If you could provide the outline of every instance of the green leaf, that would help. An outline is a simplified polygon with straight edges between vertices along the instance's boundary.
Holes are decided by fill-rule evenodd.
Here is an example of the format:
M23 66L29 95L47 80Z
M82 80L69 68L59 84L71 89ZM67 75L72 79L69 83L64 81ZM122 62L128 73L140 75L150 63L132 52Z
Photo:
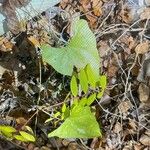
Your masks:
M31 133L34 134L34 133L31 127L27 126L24 127Z
M93 70L90 65L89 63L86 67L86 72L88 79L89 84L94 88L96 87L96 83L99 77L96 76L98 75L95 75Z
M76 78L73 74L70 85L71 91L73 95L73 96L77 96L78 92L78 88Z
M54 118L56 118L62 114L59 112L58 112L54 114Z
M70 112L69 107L66 107L66 109L62 114L61 119L64 120L70 116Z
M71 76L72 74L74 66L75 67L79 69L83 68L88 64L90 64L93 70L96 75L99 75L99 62L100 62L98 53L96 45L96 39L94 35L88 26L88 22L82 19L75 22L74 23L73 32L73 36L67 46L62 48L55 48L51 47L48 45L44 45L41 47L42 51L42 56L44 61L48 63L57 71L62 74Z
M97 94L97 98L101 98L103 96L104 92L104 90L102 90Z
M26 132L22 131L18 132L20 133L22 137L29 141L34 142L35 142L35 137L32 135Z
M1 131L3 136L7 137L8 138L12 138L13 134L12 136L12 132Z
M79 104L77 105L81 106L85 106L87 103L87 99L88 98L84 97L79 101Z
M65 102L62 107L62 112L65 112L67 107L66 106Z
M20 135L14 135L13 137L19 141L26 142L27 142L29 141L22 136Z
M90 138L97 137L101 136L101 134L99 126L97 122L93 113L92 114L89 106L83 107L75 106L72 111L70 116L69 116L61 126L52 132L48 134L48 137L51 137L56 136L62 138Z
M103 89L105 89L107 85L107 79L105 75L101 76L100 77L100 81L99 79L100 85L102 88Z
M8 126L0 125L0 131L4 132L8 132L11 133L16 132L16 129L10 126Z
M95 93L91 95L90 95L87 100L87 105L90 105L95 101L96 97L96 93Z
M81 69L78 76L79 78L81 87L85 94L88 90L88 82L86 74L83 68L82 71Z

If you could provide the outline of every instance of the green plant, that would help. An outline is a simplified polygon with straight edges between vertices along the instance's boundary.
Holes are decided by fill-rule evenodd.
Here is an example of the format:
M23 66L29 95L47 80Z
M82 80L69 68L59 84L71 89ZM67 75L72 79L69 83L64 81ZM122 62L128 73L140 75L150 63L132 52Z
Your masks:
M60 114L61 118L65 120L63 124L58 128L52 132L48 135L49 137L56 136L60 137L61 138L90 138L97 137L101 136L101 132L98 124L94 115L94 112L91 111L90 105L95 101L97 96L101 93L101 96L106 86L106 77L104 76L100 76L99 80L94 79L94 74L88 78L88 74L90 68L91 71L91 68L89 64L86 68L81 70L76 76L76 78L74 74L72 77L70 85L71 91L73 97L72 98L73 101L71 106L69 107L68 105L68 107L64 104L62 108L62 113ZM85 94L82 95L80 99L79 94L79 88L81 85L81 92L83 91ZM95 80L95 83L92 81ZM92 78L93 80L90 79ZM93 86L94 88L91 87Z
M0 125L0 134L6 138L10 140L15 139L16 139L23 142L35 142L35 137L34 137L32 129L28 126L25 126L25 129L29 132L22 131L18 131L13 127L5 125Z
M90 138L97 137L101 136L101 133L99 125L96 120L94 113L91 109L90 105L98 98L101 98L103 94L106 87L106 76L99 76L99 57L98 52L96 46L96 40L94 35L91 30L90 30L86 21L81 19L82 20L74 20L72 27L72 31L73 35L68 43L65 47L61 48L53 48L47 45L42 47L42 54L43 60L52 66L55 70L64 75L72 76L70 84L70 88L72 95L72 105L67 107L65 103L63 104L61 114L59 111L59 115L55 114L54 118L60 117L60 119L64 121L61 126L52 132L48 134L48 137L56 136L62 138ZM50 117L46 122L53 120ZM78 70L73 72L74 67Z

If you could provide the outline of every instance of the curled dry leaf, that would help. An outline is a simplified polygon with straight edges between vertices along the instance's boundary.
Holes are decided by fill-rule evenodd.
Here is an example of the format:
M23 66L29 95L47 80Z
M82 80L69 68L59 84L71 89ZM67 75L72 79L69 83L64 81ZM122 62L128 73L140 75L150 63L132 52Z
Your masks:
M149 87L143 83L141 83L138 89L139 96L139 100L144 103L148 102L150 92L149 94Z
M138 44L135 49L135 52L138 54L146 54L144 53L148 52L149 48L149 43L148 42L144 42L139 44Z

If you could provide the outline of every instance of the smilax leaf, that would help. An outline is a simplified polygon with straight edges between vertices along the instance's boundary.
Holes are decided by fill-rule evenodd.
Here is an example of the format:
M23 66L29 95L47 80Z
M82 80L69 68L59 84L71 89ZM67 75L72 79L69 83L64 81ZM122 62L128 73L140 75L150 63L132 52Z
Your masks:
M82 107L78 106L77 106L75 107L74 107L71 113L71 114L65 121L61 126L52 132L48 134L48 137L51 137L56 136L62 138L90 138L97 137L101 136L101 134L99 126L97 122L93 113L92 114L89 106Z
M96 39L94 35L88 26L88 25L87 21L81 19L73 22L73 35L72 37L66 46L61 48L55 48L51 47L48 45L44 45L41 47L42 51L42 56L43 60L49 64L57 71L62 74L71 76L73 71L74 66L75 67L78 69L84 68L87 64L90 64L96 76L97 75L98 77L99 73L99 57L96 45Z

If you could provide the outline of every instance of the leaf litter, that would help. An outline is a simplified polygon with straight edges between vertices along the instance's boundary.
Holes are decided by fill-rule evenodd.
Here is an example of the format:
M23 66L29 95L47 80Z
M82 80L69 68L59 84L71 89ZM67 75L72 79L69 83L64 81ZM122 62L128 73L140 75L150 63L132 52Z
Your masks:
M14 140L16 149L19 147L29 149L57 149L97 149L102 150L113 149L118 150L135 149L139 150L146 149L150 146L150 125L149 121L150 117L149 92L149 68L150 64L149 53L149 12L149 0L143 0L118 1L110 0L84 0L80 1L68 0L62 0L53 13L56 15L49 19L50 15L49 11L28 21L24 32L15 37L11 32L0 38L1 47L0 56L0 91L1 95L0 102L1 124L13 125L20 129L26 122L30 126L34 127L34 123L36 123L37 143L32 145L23 143L18 143ZM102 129L102 137L89 140L85 139L75 140L77 139L67 139L64 145L64 140L53 138L47 139L46 135L50 128L57 126L54 121L46 126L42 125L46 119L62 106L66 94L68 90L69 80L57 73L50 67L40 62L40 52L38 48L40 44L49 44L56 47L63 44L64 41L68 41L69 37L69 24L75 15L87 20L96 37L97 45L101 59L102 68L100 73L107 74L108 85L102 100L98 101L94 104L96 107L96 117ZM38 115L40 119L36 121L36 115L34 115L37 105L36 101L40 95L40 111ZM16 26L13 26L14 29L9 29L16 33ZM18 21L17 18L13 24L17 25ZM7 147L13 147L10 143ZM39 78L42 73L42 79ZM5 148L1 146L3 150ZM63 85L61 84L63 80Z

